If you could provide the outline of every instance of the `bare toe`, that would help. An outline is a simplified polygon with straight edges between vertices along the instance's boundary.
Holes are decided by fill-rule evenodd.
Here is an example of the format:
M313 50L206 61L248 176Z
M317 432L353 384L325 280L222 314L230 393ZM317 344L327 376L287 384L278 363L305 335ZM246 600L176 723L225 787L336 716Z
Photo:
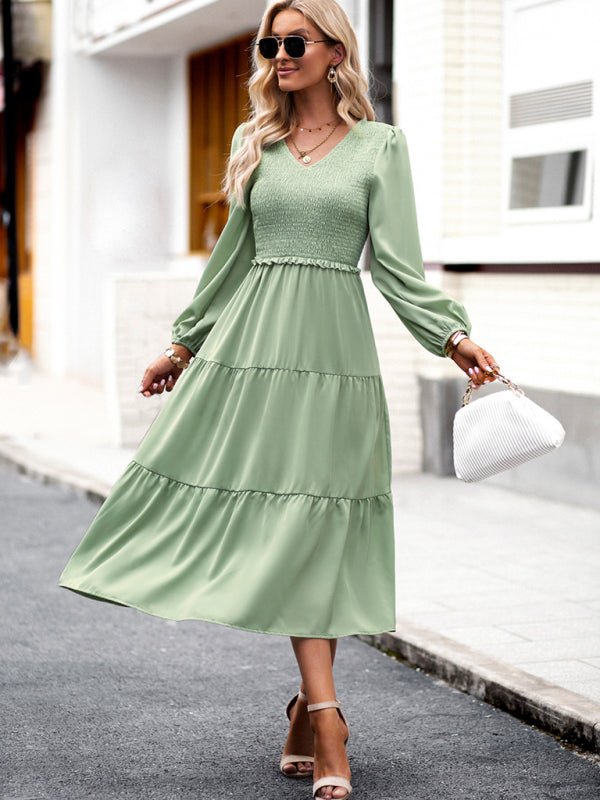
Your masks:
M348 796L346 791L343 787L335 786L326 786L321 788L327 793L319 796L327 800L343 800ZM344 794L334 794L339 791L344 792Z
M284 745L283 755L290 753L298 753L311 754L314 747L313 742L313 734L306 709L306 702L298 699L291 712L290 726L285 746ZM283 766L283 771L288 775L310 775L313 771L313 766L312 762L298 761Z

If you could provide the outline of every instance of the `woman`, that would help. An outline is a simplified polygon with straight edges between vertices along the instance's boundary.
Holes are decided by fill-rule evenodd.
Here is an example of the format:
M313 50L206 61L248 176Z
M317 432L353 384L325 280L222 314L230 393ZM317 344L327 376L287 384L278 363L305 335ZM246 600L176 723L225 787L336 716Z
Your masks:
M332 670L338 636L395 630L394 542L388 410L357 260L370 232L371 278L412 334L428 350L441 357L449 354L477 385L494 378L494 357L470 340L470 322L464 307L424 280L406 140L400 128L375 121L358 58L357 39L346 16L334 0L284 0L267 8L257 35L254 71L248 86L254 114L236 129L223 188L230 201L230 214L190 303L174 321L171 347L145 370L140 390L145 397L170 390L185 371L177 390L156 418L61 575L59 584L78 593L172 619L200 619L258 632L289 635L301 674L300 690L286 707L291 724L280 762L281 772L291 777L314 776L313 796L342 799L352 792L345 746L349 730L336 695Z

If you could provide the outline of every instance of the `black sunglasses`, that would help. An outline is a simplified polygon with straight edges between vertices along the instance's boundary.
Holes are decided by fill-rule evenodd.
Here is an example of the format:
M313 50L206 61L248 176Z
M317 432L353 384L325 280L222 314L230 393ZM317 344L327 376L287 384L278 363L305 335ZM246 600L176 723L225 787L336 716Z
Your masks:
M258 46L260 54L266 59L272 59L276 57L282 40L287 55L293 58L300 58L306 53L306 45L319 42L334 42L329 38L318 40L308 40L299 35L290 35L283 37L273 35L262 38L255 43Z

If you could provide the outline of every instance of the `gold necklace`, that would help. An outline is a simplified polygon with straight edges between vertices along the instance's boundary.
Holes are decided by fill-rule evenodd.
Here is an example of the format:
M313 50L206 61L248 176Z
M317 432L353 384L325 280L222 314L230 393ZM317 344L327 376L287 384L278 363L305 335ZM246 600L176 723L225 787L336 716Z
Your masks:
M298 129L303 131L306 130L310 132L314 130L321 130L323 126L324 125L313 127L315 128L304 127L297 125ZM334 125L334 122L326 122L325 125L330 125L328 126ZM337 125L338 123L339 125L339 119L338 121Z
M298 159L300 159L305 163L309 164L312 160L309 154L325 143L332 135L336 129L341 123L338 121L324 140L319 143L314 147L309 149L304 150L300 150L297 145L291 134L289 137L298 153ZM333 123L326 123L327 125L331 125ZM310 131L314 129L312 129L306 129ZM305 130L302 127L301 130Z

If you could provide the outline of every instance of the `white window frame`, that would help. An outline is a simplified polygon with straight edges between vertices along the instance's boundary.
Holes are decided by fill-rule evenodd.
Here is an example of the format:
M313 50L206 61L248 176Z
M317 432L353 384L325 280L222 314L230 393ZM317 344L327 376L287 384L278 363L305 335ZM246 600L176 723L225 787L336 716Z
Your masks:
M510 99L515 90L509 81L509 69L505 68L503 84L503 119L504 143L502 165L502 224L508 227L522 224L574 222L589 222L593 214L593 178L595 170L595 146L598 112L593 116L514 128L510 128ZM530 208L510 208L512 159L529 156L539 156L576 150L586 150L583 195L581 206L553 206ZM549 0L506 0L504 13L505 42L510 42L514 34L515 12L538 5L546 4ZM598 106L600 75L596 74L581 74L580 80L592 80L594 84L593 94L594 108ZM508 63L510 52L505 44L504 62ZM544 89L549 87L541 85L535 88ZM569 83L576 78L569 76Z
M506 224L590 221L592 214L592 194L594 167L594 141L592 119L587 118L509 129L507 133L507 143L504 167L503 206ZM550 206L530 208L510 208L512 163L515 158L546 155L577 150L586 150L582 201L581 205L559 206Z

